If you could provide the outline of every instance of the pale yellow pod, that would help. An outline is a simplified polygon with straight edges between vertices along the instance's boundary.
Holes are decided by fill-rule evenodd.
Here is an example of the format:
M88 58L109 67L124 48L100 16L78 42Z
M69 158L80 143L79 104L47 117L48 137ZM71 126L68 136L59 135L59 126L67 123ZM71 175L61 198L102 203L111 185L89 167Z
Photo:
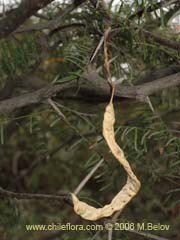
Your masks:
M135 175L132 170L128 162L125 157L123 152L116 142L115 137L114 128L115 118L114 109L112 101L109 101L111 102L107 105L106 110L104 114L103 127L103 135L112 153L117 160L122 164L128 175L126 184L124 186L120 191L112 200L110 204L108 204L101 208L96 208L92 206L91 206L84 202L79 200L74 194L70 194L72 195L72 199L74 206L74 211L83 218L87 220L94 221L95 221L102 218L111 216L111 215L117 211L121 211L132 198L136 195L140 188L140 182Z

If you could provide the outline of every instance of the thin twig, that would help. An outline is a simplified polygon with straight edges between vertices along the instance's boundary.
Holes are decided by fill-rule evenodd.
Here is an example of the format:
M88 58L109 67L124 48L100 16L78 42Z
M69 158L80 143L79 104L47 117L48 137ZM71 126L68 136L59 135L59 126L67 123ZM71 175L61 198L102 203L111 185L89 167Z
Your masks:
M144 7L131 15L130 15L129 19L132 21L135 17L140 17L138 18L142 17L145 12L150 13L155 11L161 8L166 7L174 3L178 2L178 0L172 0L170 1L163 1L159 2L157 1L154 5L154 3L148 6L149 7Z
M126 231L130 232L140 235L149 239L160 240L169 240L169 239L162 237L152 234L140 231L136 230L128 230Z
M108 64L110 64L117 59L118 55L114 56L116 57L111 58L108 62ZM102 70L103 66L105 66L105 63L102 67L102 65L100 66L96 69L97 73L100 73Z
M66 117L65 116L56 105L53 100L49 98L47 101L48 101L48 102L52 107L58 114L59 116L63 118L63 120L66 120Z
M127 232L130 232L135 234L140 235L149 239L160 240L169 240L169 239L161 237L156 235L141 231L137 230L134 230L126 229ZM115 213L110 222L111 223L114 225L117 221L121 213L121 211L119 211ZM113 227L112 229L108 231L108 240L112 240Z
M74 194L77 195L82 189L92 176L102 164L104 161L104 159L101 159L93 168L86 176L80 183L76 189L74 190Z
M119 211L115 213L111 220L112 223L115 224L121 213L121 211ZM112 240L113 228L109 230L108 233L108 240Z
M48 102L51 106L56 112L61 118L62 116L62 118L66 124L76 132L85 142L88 142L88 139L82 135L78 129L70 123L66 117L65 116L56 105L52 99L48 98L47 102L48 100Z
M147 101L147 102L152 112L155 113L155 110L149 96L146 97Z
M98 52L102 45L104 41L104 36L102 36L94 52L93 53L93 54L89 61L89 64L93 61Z
M70 194L61 194L57 195L47 194L38 194L22 193L18 193L6 190L1 187L0 188L0 198L12 198L20 200L53 200L61 200L59 201L66 200L70 200L71 202L71 198Z

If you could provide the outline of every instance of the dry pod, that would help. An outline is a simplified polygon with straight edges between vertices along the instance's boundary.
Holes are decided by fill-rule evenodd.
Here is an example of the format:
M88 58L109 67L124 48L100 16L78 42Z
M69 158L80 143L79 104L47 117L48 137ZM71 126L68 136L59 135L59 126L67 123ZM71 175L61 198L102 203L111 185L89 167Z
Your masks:
M100 208L96 208L85 203L85 202L81 201L73 194L72 193L72 198L74 206L74 211L83 218L87 220L95 221L101 218L111 216L114 212L119 211L121 211L126 205L137 193L140 188L140 184L141 185L139 181L133 172L127 160L126 159L122 150L116 142L115 137L114 128L115 118L114 109L112 101L109 101L111 102L107 105L106 110L104 114L103 127L103 135L112 153L117 160L122 164L128 175L126 184L124 186L120 191L113 199L110 204L104 206L104 207Z

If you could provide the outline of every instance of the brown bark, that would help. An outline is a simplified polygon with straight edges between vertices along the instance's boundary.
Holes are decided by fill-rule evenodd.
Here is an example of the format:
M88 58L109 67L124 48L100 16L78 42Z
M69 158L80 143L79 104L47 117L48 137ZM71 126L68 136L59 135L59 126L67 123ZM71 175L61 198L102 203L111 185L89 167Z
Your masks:
M71 88L73 86L73 82L68 82L58 85L52 85L44 87L42 89L16 97L11 98L0 102L0 114L8 113L26 106L31 106L29 105L41 103L45 101L49 98L54 97L58 93ZM171 87L176 86L180 83L180 72L175 74L171 75L143 84L135 86L129 86L117 85L116 88L115 96L122 97L131 98L146 102L148 96L163 89ZM95 69L84 73L83 76L86 80L93 84L92 90L99 95L109 95L110 88L106 80L99 76ZM82 90L83 92L83 87Z
M54 0L24 0L19 6L19 7L15 9L10 13L5 18L0 21L0 39L5 37L7 36L15 30L26 20L40 9L44 7L48 4L52 2Z

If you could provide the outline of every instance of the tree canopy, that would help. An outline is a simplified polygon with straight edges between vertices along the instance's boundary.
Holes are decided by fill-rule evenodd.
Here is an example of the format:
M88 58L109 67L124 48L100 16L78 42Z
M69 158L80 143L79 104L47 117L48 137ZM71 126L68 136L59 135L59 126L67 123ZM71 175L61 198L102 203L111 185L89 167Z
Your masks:
M9 4L2 4L0 10L0 149L0 234L3 239L98 239L174 239L179 239L180 183L180 56L179 20L180 2L176 0L141 0L129 1L77 0L71 1L35 0L24 0ZM93 222L82 219L74 212L72 199L70 193L75 192L80 199L96 207L101 207L110 202L126 180L126 173L117 162L108 147L102 133L103 115L111 94L110 77L115 85L114 108L116 117L115 130L116 141L123 150L126 157L141 183L141 189L136 196L126 207L121 214ZM45 226L71 223L75 225L100 224L104 226L114 221L120 223L124 222L134 224L141 223L166 224L171 226L168 231L141 231L144 229L126 229L127 231L94 230L90 231L42 231L28 231L27 226L41 224Z

